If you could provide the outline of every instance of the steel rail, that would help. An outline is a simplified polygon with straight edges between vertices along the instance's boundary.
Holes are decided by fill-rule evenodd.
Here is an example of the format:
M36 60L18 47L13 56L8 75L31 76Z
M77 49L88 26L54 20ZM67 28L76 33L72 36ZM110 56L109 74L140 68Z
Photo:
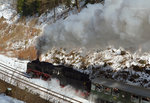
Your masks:
M1 72L0 73L14 79L15 80L19 81L19 82L27 85L33 88L34 88L44 92L44 93L48 93L49 95L56 96L58 98L62 99L71 103L72 103L76 102L74 103L82 103L82 102L72 98L66 96L58 93L49 89L46 88L39 85L37 85L33 83L26 80L24 79L26 78L21 78L17 76L14 76L16 75L9 73L5 74L3 73L7 71L1 70L0 71L3 71ZM5 69L10 70L10 71L20 75L24 76L21 71L14 69L13 68L1 63L0 62L0 66L4 68L2 69ZM39 89L42 89L40 88L45 89L43 90L41 90ZM68 99L71 100L71 101L66 100ZM70 102L73 101L74 101L74 102ZM45 92L44 90L46 90ZM16 72L17 71L19 72ZM49 93L50 92L52 93Z

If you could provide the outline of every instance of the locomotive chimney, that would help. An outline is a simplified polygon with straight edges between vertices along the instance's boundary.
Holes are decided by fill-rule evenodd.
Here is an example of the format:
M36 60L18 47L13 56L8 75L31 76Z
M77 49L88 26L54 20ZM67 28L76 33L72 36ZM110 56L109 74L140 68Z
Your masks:
M36 52L37 56L37 59L36 59L38 62L41 54L40 51L37 50L37 54Z
M37 58L36 61L39 61L39 58Z

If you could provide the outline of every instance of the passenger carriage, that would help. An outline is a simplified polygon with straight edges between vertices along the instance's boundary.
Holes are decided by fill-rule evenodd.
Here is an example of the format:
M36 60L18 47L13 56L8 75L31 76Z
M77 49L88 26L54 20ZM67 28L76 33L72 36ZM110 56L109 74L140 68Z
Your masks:
M108 79L101 78L97 78L92 80L91 93L94 95L90 98L96 101L94 102L97 103L150 103L150 89L142 88L144 87L139 87L131 85L116 81Z

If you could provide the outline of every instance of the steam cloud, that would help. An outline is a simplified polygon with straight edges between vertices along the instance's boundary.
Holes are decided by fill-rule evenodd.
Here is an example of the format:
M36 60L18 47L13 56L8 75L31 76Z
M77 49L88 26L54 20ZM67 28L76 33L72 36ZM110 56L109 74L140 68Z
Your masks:
M41 53L45 52L55 46L56 47L79 47L96 48L105 47L109 45L112 45L117 47L121 46L125 48L132 48L135 50L139 48L140 47L146 50L146 49L150 48L150 11L150 0L105 0L105 4L103 5L101 4L89 5L80 13L76 15L73 15L64 20L57 21L55 24L45 26L45 27L42 34L37 40L37 44L36 46L40 54Z

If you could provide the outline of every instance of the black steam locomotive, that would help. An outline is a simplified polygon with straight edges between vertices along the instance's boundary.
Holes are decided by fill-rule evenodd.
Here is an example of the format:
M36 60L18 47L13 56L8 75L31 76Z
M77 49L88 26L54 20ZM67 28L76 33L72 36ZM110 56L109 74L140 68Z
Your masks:
M47 80L53 78L55 78L59 80L60 84L60 86L65 87L63 86L70 85L76 89L76 90L80 90L83 91L84 95L86 95L90 92L91 88L91 82L89 78L89 75L87 74L85 74L75 70L72 68L62 65L58 65L56 66L50 63L46 62L41 62L37 59L38 60L35 60L31 62L27 63L27 71L26 71L29 76L29 77L34 78L38 78L42 77L42 79Z

